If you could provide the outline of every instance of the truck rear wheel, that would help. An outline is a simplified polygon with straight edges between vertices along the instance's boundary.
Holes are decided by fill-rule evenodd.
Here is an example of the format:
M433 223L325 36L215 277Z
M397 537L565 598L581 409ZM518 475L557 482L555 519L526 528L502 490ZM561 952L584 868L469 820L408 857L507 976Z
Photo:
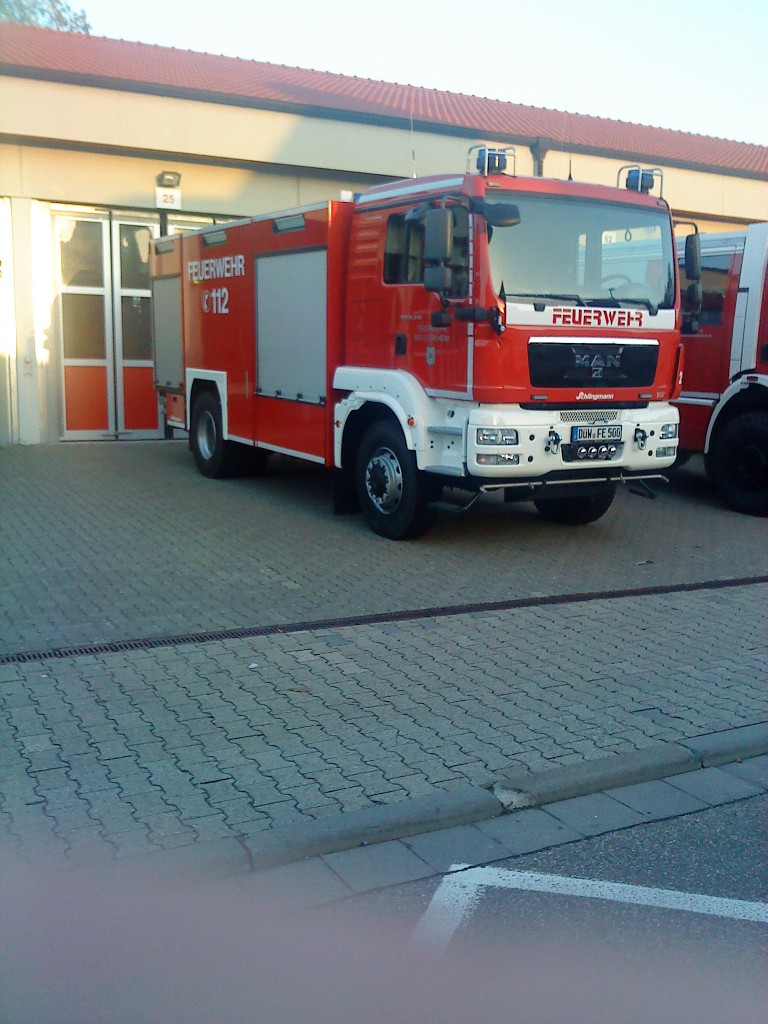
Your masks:
M365 519L374 531L381 536L394 540L414 538L422 534L433 524L436 513L428 505L428 487L423 474L418 470L414 453L408 449L400 429L387 421L380 421L371 425L362 437L357 456L355 478L358 499Z
M758 411L739 415L727 423L722 429L710 454L709 463L714 483L727 504L736 511L757 516L768 516L768 413Z
M225 441L223 435L221 407L217 397L210 392L206 391L199 395L193 406L190 434L190 442L196 464L202 475L211 478L221 478L234 475L239 469L241 462L241 446L234 442Z
M615 483L608 483L601 486L592 493L550 498L534 498L534 504L541 516L546 520L567 525L582 525L594 522L603 516L611 506L617 489Z

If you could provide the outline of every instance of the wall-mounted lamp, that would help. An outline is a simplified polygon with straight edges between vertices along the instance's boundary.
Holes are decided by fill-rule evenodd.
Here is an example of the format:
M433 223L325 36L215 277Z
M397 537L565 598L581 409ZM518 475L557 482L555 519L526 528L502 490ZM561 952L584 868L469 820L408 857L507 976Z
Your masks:
M181 180L181 175L179 172L171 171L161 171L156 177L156 183L159 188L178 188Z

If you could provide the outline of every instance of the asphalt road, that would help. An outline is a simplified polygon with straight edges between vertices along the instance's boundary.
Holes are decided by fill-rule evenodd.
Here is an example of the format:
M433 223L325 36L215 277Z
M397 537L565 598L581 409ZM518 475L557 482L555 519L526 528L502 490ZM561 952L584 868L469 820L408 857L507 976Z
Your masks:
M445 992L435 998L446 1011L445 1021L625 1021L728 1022L750 1024L765 1019L768 991L765 968L768 945L768 845L765 827L768 799L761 797L558 847L540 853L444 876L436 885L433 880L392 887L336 909L336 921L351 917L358 927L374 921L401 934L410 929L407 945L413 956L426 956L445 980L454 1004L446 1009ZM681 909L666 908L671 895Z

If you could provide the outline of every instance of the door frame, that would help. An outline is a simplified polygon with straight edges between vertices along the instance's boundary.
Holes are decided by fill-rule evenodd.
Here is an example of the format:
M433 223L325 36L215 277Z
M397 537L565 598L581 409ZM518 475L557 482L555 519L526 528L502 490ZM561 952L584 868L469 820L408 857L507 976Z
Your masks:
M153 358L137 360L123 358L124 346L121 299L134 297L151 299L149 283L147 289L123 288L120 255L120 226L146 226L155 238L160 232L160 218L158 213L115 211L58 206L52 209L53 225L52 235L56 281L56 313L59 340L62 425L61 440L133 440L156 439L164 436L161 408L158 400L156 426L149 429L128 429L125 424L126 408L125 370L153 368ZM102 282L100 286L63 284L61 244L64 225L79 222L97 223L101 225L102 258ZM65 352L64 295L95 295L103 300L104 355L100 358L67 356ZM72 396L79 392L83 402L82 413L93 422L103 415L104 426L68 426L76 417Z

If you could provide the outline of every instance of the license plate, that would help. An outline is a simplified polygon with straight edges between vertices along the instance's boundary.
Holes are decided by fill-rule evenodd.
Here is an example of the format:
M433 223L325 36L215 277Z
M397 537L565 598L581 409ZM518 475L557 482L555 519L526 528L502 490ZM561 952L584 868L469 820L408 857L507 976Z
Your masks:
M571 430L571 441L574 443L585 441L621 441L622 437L622 425L592 425L590 426L573 426Z

